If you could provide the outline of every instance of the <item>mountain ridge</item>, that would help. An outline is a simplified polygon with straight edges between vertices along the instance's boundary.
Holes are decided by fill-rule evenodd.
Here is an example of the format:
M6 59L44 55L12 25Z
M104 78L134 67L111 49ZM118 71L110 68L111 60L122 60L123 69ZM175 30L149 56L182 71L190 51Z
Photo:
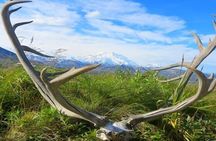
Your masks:
M11 59L17 59L17 58L16 54L12 52L1 47L0 48L0 59L10 58Z
M133 61L122 55L112 52L102 52L95 55L91 55L82 57L77 57L74 59L79 60L82 62L90 64L99 64L111 66L117 66L115 65L124 66L136 67L140 66L138 65Z
M152 67L155 65L150 65L147 67L138 66L138 65L126 57L123 56L115 53L108 53L101 54L102 61L98 60L97 56L96 54L96 60L95 62L94 58L90 61L83 61L82 59L80 62L77 58L65 59L60 58L62 59L57 58L51 59L34 55L27 53L27 56L30 61L34 64L41 64L59 68L70 68L75 67L79 68L90 64L102 64L101 66L94 70L94 72L98 73L105 72L114 72L117 70L125 70L129 71L133 73L137 71L144 72L151 70L158 67ZM0 47L0 64L4 66L7 66L16 62L18 62L18 60L15 53L12 52L7 50ZM172 69L160 72L160 75L169 78L175 77L183 73L184 72L179 69ZM111 63L106 63L107 59L110 55L111 57ZM104 60L103 55L105 55L105 59ZM95 57L95 56L92 55L91 57ZM109 58L108 61L110 61Z

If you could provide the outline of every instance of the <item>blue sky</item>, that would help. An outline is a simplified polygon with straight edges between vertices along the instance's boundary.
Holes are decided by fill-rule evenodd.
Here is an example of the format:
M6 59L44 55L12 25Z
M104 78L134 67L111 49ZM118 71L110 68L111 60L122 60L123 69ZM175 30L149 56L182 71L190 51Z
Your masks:
M213 15L216 11L216 3L211 0L127 0L34 0L33 3L24 5L23 9L12 16L12 22L27 20L34 20L33 24L18 29L17 33L22 43L52 55L56 54L56 50L63 49L62 55L68 58L98 54L102 52L114 52L126 56L137 63L144 66L149 64L157 66L162 66L180 61L183 53L186 61L191 61L198 52L198 50L191 35L191 31L199 34L204 44L208 43L209 39L214 37L215 31L212 25ZM214 60L216 60L216 53L214 53L203 63L205 72L216 72L216 66ZM1 27L0 32L0 46L13 51L2 28L2 24L0 20ZM34 37L34 42L30 45L31 37ZM2 6L3 0L0 0L0 6Z

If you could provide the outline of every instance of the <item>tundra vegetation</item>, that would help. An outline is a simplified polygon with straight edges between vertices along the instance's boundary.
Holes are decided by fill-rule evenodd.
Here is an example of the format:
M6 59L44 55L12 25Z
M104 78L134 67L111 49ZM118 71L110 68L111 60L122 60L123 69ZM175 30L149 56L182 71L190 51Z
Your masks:
M24 69L23 71L21 67L1 69L1 132L3 140L95 140L99 139L106 140L188 140L215 140L215 111L213 110L215 106L214 92L216 81L214 75L207 76L197 68L202 62L216 47L216 38L210 41L206 48L204 47L198 35L193 34L200 52L192 62L182 62L158 69L152 72L147 72L143 74L138 71L134 74L128 71L122 72L98 74L87 74L85 73L96 68L100 65L90 65L82 68L58 71L54 68L50 69L33 66L24 53L29 52L46 57L50 57L20 43L15 32L18 27L32 22L24 22L12 24L9 16L21 8L10 9L13 5L30 2L25 0L13 0L5 3L2 10L2 18L5 29L16 51L17 56ZM187 69L185 73L179 77L166 80L161 83L160 78L155 75L155 71L170 69L177 67L184 67ZM192 73L196 74L198 86L188 83ZM48 102L53 108L49 107L46 102ZM42 94L43 100L38 93Z
M70 140L79 141L84 140L89 141L93 141L97 140L95 127L90 123L68 117L58 113L58 111L50 106L41 96L28 76L20 66L14 66L9 68L1 68L0 73L0 140L38 140L45 141L56 140L60 141ZM153 72L143 73L138 72L134 74L129 72L117 70L115 73L94 74L94 73L80 75L60 88L64 94L65 97L86 110L94 112L108 117L113 120L121 120L122 117L128 117L129 115L152 111L157 109L166 103L167 100L174 91L177 84L176 82L170 83L160 83L155 76ZM190 140L216 140L216 95L214 92L181 112L166 115L162 118L157 119L151 122L144 122L138 125L135 131L134 139L138 141L145 141ZM192 84L185 89L185 97L193 95L197 88L196 84Z

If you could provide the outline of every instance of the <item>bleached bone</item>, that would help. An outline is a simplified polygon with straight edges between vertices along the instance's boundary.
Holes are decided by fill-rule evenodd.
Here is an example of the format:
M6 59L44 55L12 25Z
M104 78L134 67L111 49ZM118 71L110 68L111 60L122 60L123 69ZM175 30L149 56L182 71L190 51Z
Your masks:
M78 75L91 70L97 67L98 66L88 66L83 68L70 70L71 71L66 72L60 76L50 81L49 80L46 75L45 70L42 71L40 76L35 70L27 58L24 52L24 51L28 51L35 54L45 57L50 57L50 56L40 53L32 49L31 48L21 44L16 35L15 30L18 27L27 24L32 23L30 22L23 22L12 25L11 21L10 20L10 15L15 12L22 8L21 7L11 10L10 11L11 6L18 4L32 2L28 0L15 0L13 1L9 1L5 3L2 10L1 15L5 29L8 35L10 40L12 43L15 49L18 58L21 64L22 64L24 68L35 84L37 88L45 99L54 107L60 112L69 116L79 118L90 122L98 126L102 126L108 123L109 121L107 120L102 116L89 112L86 111L70 103L63 97L56 86L56 84L58 84L69 81L69 79L74 77Z
M179 67L183 66L189 69L196 74L196 75L198 79L199 85L197 93L193 96L185 100L174 106L162 108L155 111L144 114L132 116L128 119L127 123L132 126L134 126L139 123L145 121L149 121L154 120L154 119L164 115L167 114L180 111L186 108L191 105L198 100L202 98L208 94L213 91L216 85L216 79L214 79L214 75L213 75L208 78L200 71L196 69L191 68L187 63L183 64L178 64L172 65L167 68L169 68ZM164 69L168 69L166 68L164 68Z
M216 37L214 37L214 39L212 41L210 40L207 46L208 47L204 47L201 41L201 40L197 34L193 33L193 34L195 41L197 44L199 50L199 54L198 55L194 57L193 61L190 63L190 67L195 69L196 68L201 64L206 57L207 57L215 50L216 46ZM192 74L192 72L189 68L184 74L184 75L175 91L175 94L169 99L176 101L178 101L182 94L184 89L188 82ZM215 28L216 26L216 22L214 20L213 24Z
M216 85L216 81L213 74L207 78L202 72L196 69L203 60L215 49L216 45L216 37L211 41L205 49L198 35L193 34L196 42L200 51L200 52L194 59L191 63L185 63L184 60L181 63L172 65L167 67L158 69L159 70L167 69L177 67L185 67L189 70L182 76L167 81L175 80L182 78L178 88L176 92L177 96L181 95L183 90L187 84L190 77L193 72L196 74L199 83L197 93L193 96L175 105L169 107L165 107L145 114L130 116L128 119L117 122L113 122L109 120L102 116L84 110L73 104L68 102L61 94L59 91L59 86L67 82L71 79L79 75L89 71L98 67L100 65L92 65L77 69L73 68L69 70L55 73L46 73L46 67L40 72L36 71L26 56L24 51L26 51L45 57L51 57L51 56L43 54L27 46L21 44L15 32L16 28L28 24L32 22L25 22L17 23L13 25L10 20L10 15L15 12L22 8L20 7L11 10L11 8L13 5L32 2L28 0L10 0L4 4L1 12L1 16L3 20L3 24L7 33L12 44L15 49L16 54L20 62L30 77L41 94L48 103L55 108L61 113L69 116L85 120L90 122L100 128L97 132L97 137L103 140L113 141L116 140L129 140L134 127L139 123L145 121L150 121L154 119L169 113L177 112L186 108L209 93L213 91ZM57 77L53 79L49 78L49 76L55 76L58 75ZM214 25L216 28L216 23L214 20Z

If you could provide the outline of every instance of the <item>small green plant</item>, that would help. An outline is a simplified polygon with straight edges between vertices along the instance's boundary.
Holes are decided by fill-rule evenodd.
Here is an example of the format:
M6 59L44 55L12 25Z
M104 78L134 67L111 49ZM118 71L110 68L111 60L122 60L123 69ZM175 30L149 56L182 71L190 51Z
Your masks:
M1 79L0 88L1 93L0 98L1 103L0 122L0 140L29 140L33 141L38 140L64 140L79 141L81 140L96 141L96 130L91 124L64 116L60 114L46 103L39 94L32 83L27 76L23 69L19 67L13 67L0 70ZM131 114L136 114L150 111L158 108L165 103L174 90L176 83L166 84L159 83L153 73L143 73L137 72L134 74L127 72L121 72L117 71L116 73L92 74L86 74L78 77L74 80L67 83L61 89L69 100L86 109L93 112L102 114L114 120L121 120L122 117L127 117ZM163 119L159 119L149 123L141 123L135 133L134 140L142 141L175 140L169 133L181 135L186 140L198 140L216 139L215 134L216 125L215 116L215 94L210 95L193 106L182 112L169 115L166 115ZM194 92L196 86L191 85L186 90L188 96Z

